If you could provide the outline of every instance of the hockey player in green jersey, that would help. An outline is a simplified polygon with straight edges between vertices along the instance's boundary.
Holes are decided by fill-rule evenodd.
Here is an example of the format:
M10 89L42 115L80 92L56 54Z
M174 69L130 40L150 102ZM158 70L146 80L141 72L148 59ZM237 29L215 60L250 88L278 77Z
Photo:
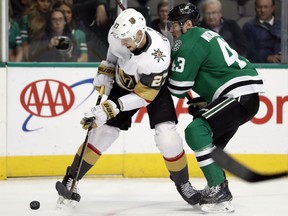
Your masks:
M200 167L207 181L208 186L204 189L199 203L202 210L208 212L233 212L234 209L231 204L232 197L224 171L211 159L210 154L215 147L224 148L228 142L233 136L241 125L252 119L259 109L259 93L263 91L263 82L256 70L248 60L241 56L227 44L223 38L214 32L197 26L198 25L200 16L197 7L190 3L178 5L171 10L168 15L168 27L175 40L171 55L172 64L168 80L168 86L171 93L175 96L182 98L186 96L191 89L201 97L191 99L188 101L189 111L194 117L193 121L189 124L185 130L185 138L187 143L194 152Z

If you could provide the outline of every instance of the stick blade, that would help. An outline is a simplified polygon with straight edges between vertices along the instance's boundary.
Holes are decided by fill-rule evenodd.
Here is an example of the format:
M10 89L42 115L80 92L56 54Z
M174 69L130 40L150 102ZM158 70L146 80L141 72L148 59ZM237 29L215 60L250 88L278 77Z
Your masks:
M242 179L252 183L257 182L263 181L270 180L283 177L288 176L288 172L287 171L274 174L261 174L251 170L238 162L221 149L220 148L216 148L211 152L211 156L216 163L223 168L236 176L237 176Z

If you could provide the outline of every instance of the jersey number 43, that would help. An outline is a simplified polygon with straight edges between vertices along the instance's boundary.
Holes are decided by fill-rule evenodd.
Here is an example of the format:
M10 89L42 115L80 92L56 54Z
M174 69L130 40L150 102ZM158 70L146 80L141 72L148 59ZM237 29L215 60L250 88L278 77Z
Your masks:
M240 59L238 53L228 45L226 41L225 41L221 38L217 38L217 41L221 50L223 57L228 67L234 64L235 62L239 67L240 69L244 68L247 64L246 62ZM177 66L173 60L172 67L172 71L179 72L181 72L180 73L184 71L185 63L186 59L182 57L178 57L177 60Z

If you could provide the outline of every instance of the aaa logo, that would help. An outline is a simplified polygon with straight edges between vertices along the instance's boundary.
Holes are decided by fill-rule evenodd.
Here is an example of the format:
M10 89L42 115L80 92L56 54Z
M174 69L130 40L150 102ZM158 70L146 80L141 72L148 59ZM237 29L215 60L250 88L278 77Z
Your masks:
M69 110L72 106L74 102L75 98L74 94L70 87L64 83L56 80L48 79L39 80L31 83L25 87L21 93L20 98L21 103L24 109L31 114L35 116L44 117L53 117L61 115Z

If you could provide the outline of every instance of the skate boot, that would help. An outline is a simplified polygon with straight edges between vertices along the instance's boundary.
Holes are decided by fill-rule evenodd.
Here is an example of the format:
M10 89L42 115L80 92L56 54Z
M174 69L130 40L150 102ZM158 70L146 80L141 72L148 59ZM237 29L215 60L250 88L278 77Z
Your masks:
M202 211L207 212L217 213L220 212L234 212L234 208L232 207L231 202L233 198L231 193L228 187L228 182L226 179L224 182L218 185L214 186L210 187L212 188L207 187L207 188L203 190L202 197L199 203Z
M73 190L71 190L71 188L73 184L73 177L69 172L69 168L68 166L66 173L61 183L59 180L56 184L56 189L59 195L59 197L57 203L58 204L66 204L71 203L74 207L78 201L79 202L81 198L80 193L79 195L78 181L76 181L74 185Z
M176 187L179 193L185 201L191 205L195 205L198 204L202 196L201 191L197 190L193 187L189 181L187 183L179 185L176 185Z

